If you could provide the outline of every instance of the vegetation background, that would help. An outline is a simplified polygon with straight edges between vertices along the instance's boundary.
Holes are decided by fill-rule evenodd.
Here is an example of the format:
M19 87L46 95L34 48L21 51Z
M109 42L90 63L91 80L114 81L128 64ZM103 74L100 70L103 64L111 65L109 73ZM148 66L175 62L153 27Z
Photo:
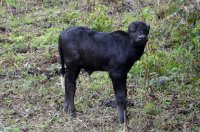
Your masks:
M59 0L55 1L51 0L0 0L0 131L24 131L97 131L192 131L200 131L200 0L195 0L123 0ZM110 32L120 29L126 31L129 24L133 21L142 20L151 25L150 38L143 57L132 68L128 75L128 110L129 122L124 125L117 124L116 108L107 106L106 101L114 97L112 86L107 74L103 72L97 72L89 76L82 72L77 82L76 104L78 112L78 118L72 119L63 112L64 91L60 85L59 70L60 66L57 46L59 33L65 28L76 25L86 26L99 31Z

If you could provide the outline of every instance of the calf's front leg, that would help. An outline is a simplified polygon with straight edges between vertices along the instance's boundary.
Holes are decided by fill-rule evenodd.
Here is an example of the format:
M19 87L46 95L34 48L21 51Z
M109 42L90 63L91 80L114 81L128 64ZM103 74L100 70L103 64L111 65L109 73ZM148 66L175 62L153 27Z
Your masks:
M124 123L126 120L126 109L127 97L127 93L126 84L127 74L123 73L125 74L114 72L112 73L110 73L110 77L112 81L113 86L116 99L116 100L118 107L118 113L119 121L120 123Z

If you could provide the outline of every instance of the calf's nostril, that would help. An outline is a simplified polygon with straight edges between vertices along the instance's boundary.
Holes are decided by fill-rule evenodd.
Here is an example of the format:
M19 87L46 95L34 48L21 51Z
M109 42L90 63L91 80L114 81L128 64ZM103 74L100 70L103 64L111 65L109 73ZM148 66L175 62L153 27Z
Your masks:
M146 36L145 35L141 35L137 37L140 39L146 39Z

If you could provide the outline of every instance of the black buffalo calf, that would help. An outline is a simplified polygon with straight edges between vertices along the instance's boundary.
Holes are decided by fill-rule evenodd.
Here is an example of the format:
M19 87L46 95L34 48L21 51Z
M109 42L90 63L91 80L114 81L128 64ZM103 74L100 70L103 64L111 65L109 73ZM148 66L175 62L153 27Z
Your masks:
M112 81L118 107L119 117L120 124L125 122L126 118L126 105L127 93L126 84L127 74L134 63L139 60L142 55L144 51L145 46L148 40L148 37L150 26L143 22L139 21L137 22L132 22L128 28L128 32L121 31L117 31L108 33L104 32L98 32L93 30L86 27L71 27L62 32L59 37L59 50L61 61L61 76L64 80L63 83L65 90L64 110L72 114L72 116L76 116L75 110L74 99L76 87L76 80L78 76L81 69L83 69L89 73L91 73L94 71L107 71Z

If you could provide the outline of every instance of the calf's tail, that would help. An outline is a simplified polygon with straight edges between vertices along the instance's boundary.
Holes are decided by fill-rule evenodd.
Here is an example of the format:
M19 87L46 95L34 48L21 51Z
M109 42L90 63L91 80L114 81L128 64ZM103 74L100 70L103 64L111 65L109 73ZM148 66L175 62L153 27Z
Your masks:
M62 36L62 32L61 35L59 37L59 43L58 48L61 62L61 67L60 71L61 77L61 85L64 89L65 87L65 77L66 73L65 68L64 57L62 47L62 42L61 38Z

